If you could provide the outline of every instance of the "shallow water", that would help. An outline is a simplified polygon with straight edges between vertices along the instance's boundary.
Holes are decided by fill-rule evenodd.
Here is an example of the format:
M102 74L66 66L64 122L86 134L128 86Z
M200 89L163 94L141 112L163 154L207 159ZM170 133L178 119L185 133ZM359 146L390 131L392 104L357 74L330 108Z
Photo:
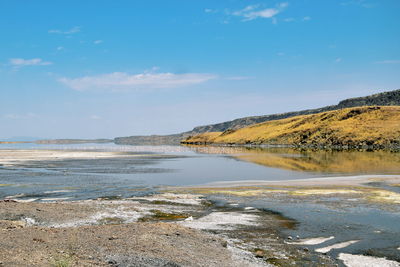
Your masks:
M363 152L301 151L290 149L258 149L219 147L148 146L132 146L109 144L45 145L31 144L0 144L0 153L4 153L5 149L26 150L99 151L115 152L132 154L132 157L92 158L67 158L36 160L26 160L10 166L4 164L0 166L0 198L18 195L23 199L62 198L67 198L71 200L82 199L90 199L107 196L127 197L146 194L155 190L160 186L181 186L205 184L220 181L269 180L288 180L340 175L377 174L400 174L400 153L381 152Z
M107 196L115 196L126 197L145 194L154 191L156 187L164 185L191 185L202 184L217 181L243 180L248 179L256 180L271 179L278 180L313 177L314 173L301 173L273 168L268 168L238 160L233 157L229 157L224 154L210 154L198 153L190 148L178 146L121 146L110 144L58 145L14 144L16 145L0 145L4 154L6 149L27 150L100 151L131 153L133 157L91 158L69 158L37 160L26 160L10 166L6 165L0 166L0 197L20 195L21 199L66 198L71 200L82 199L90 199Z
M0 145L0 154L5 153L5 149L22 150L102 151L121 152L121 156L105 158L66 158L40 160L34 159L6 165L0 165L0 199L11 196L18 199L28 201L77 200L104 197L112 199L146 195L166 186L175 186L198 185L220 181L269 180L290 180L334 176L369 175L385 175L400 174L400 153L379 151L375 152L302 151L290 149L259 149L220 147L146 146L122 146L111 144L47 145L23 144ZM271 198L239 198L233 199L225 196L221 201L236 201L243 206L253 206L262 210L279 212L299 222L299 224L287 229L285 234L304 238L336 236L326 243L308 247L315 249L353 240L361 241L340 249L334 249L327 253L335 258L341 253L364 254L400 260L400 221L398 205L388 209L377 206L360 205L356 203L348 205L344 208L325 205L317 201L311 202L297 202L289 199L279 200ZM371 185L399 193L400 187L390 187L379 181L373 181ZM330 201L339 203L342 199L331 197Z

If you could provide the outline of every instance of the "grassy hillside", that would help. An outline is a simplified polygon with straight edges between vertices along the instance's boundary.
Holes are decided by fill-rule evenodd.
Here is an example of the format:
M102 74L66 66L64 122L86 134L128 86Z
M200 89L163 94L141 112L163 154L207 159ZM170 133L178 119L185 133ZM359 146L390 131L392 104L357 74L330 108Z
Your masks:
M158 144L179 144L179 142L187 137L207 132L222 132L229 129L236 130L244 127L263 122L288 118L300 115L304 115L315 114L328 111L337 110L350 107L367 106L373 106L377 105L382 106L400 106L400 89L396 90L367 96L354 98L344 100L335 105L328 106L315 109L311 109L277 114L257 116L246 117L220 123L213 124L195 127L190 131L176 134L168 135L137 136L121 137L115 138L114 142L118 144L131 144L135 145L140 144L147 144L151 145Z
M400 146L400 106L394 106L390 107L367 107L349 108L309 115L297 116L290 118L266 122L257 124L236 130L229 130L222 132L205 133L185 139L181 143L188 144L264 144L285 145L304 146L351 147L396 147Z
M392 91L385 92L362 97L352 98L341 101L337 105L333 105L314 109L312 109L276 114L259 116L255 116L240 118L230 121L214 124L196 127L191 131L191 135L206 132L212 132L225 131L229 129L236 130L251 125L263 122L282 119L288 118L301 115L317 114L318 113L352 107L369 106L400 106L400 89Z

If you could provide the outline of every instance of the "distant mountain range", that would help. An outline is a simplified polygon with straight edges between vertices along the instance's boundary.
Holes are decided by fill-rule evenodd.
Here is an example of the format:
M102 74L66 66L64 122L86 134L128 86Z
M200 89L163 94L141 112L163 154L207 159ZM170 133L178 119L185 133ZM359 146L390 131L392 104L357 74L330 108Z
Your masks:
M181 140L194 135L210 132L222 132L230 130L235 130L259 123L276 120L284 119L301 115L307 115L353 107L370 106L400 106L400 89L392 91L386 92L363 97L352 98L341 101L338 104L315 109L311 109L299 111L276 114L259 116L254 116L241 118L230 121L214 124L199 126L190 131L171 135L134 136L124 137L118 137L113 140L117 144L179 144Z

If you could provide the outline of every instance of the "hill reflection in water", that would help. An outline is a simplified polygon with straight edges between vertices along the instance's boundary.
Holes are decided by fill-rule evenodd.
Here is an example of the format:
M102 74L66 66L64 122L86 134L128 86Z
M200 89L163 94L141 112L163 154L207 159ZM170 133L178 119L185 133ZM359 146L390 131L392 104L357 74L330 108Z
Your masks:
M354 174L400 174L400 153L387 151L344 151L322 150L303 150L291 148L264 148L242 147L228 147L206 146L190 146L191 149L198 153L217 154L226 154L240 160L257 164L269 167L294 171L307 172Z

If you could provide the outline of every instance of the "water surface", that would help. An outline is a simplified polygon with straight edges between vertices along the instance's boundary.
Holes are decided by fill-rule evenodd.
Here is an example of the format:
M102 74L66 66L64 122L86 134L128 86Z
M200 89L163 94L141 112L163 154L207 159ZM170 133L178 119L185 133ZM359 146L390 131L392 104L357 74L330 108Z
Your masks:
M9 151L33 151L37 150L118 152L120 156L101 158L54 158L42 160L35 158L10 164L0 164L0 198L11 197L27 201L76 200L104 197L112 199L144 195L155 192L165 186L177 186L198 185L222 181L266 180L273 181L280 181L321 177L365 175L400 175L400 153L381 151L374 152L354 151L311 151L307 150L216 147L148 146L124 146L108 144L50 145L22 144L0 145L0 153L3 160ZM389 258L400 261L400 220L399 205L367 205L353 202L349 199L341 199L317 197L311 201L301 201L289 198L236 198L225 196L220 196L214 199L227 204L237 202L243 207L252 206L262 210L278 212L299 222L292 228L286 230L287 235L303 237L335 236L334 240L311 248L316 248L351 240L361 240L348 247L331 251L328 254L335 258L341 252L370 255ZM400 187L390 187L377 181L370 185L399 193ZM341 205L326 205L335 202Z

